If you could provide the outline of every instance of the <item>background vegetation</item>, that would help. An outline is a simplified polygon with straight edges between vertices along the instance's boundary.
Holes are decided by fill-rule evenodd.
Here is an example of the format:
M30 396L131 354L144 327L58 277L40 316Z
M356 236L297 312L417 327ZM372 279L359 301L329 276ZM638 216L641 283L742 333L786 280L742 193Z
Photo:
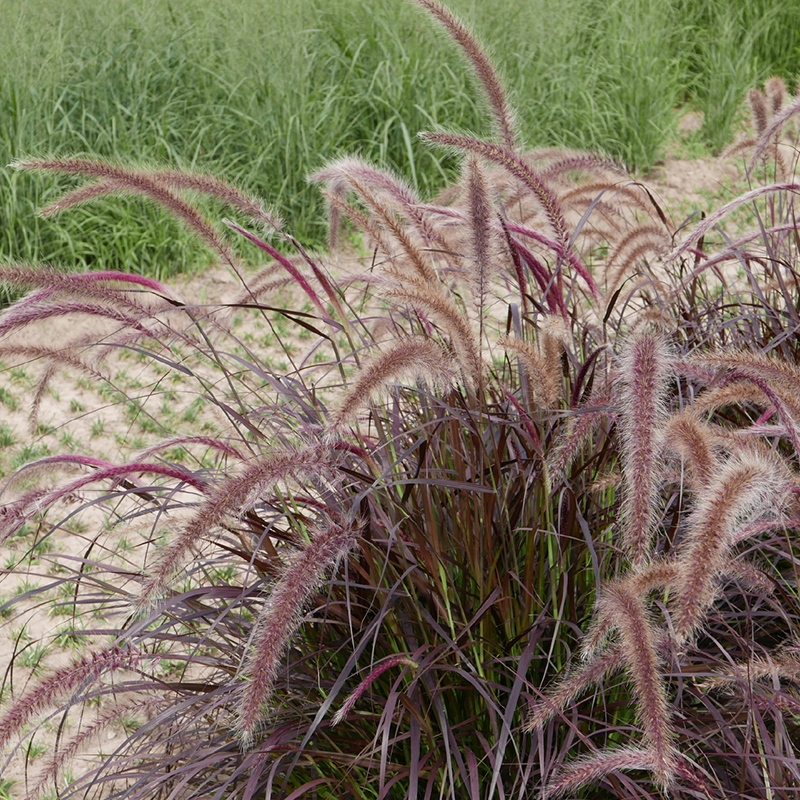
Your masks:
M453 48L411 7L399 0L380 3L351 0L246 0L222 4L201 0L130 2L126 0L40 0L23 3L1 0L0 164L25 155L95 155L128 163L145 158L179 167L212 171L274 202L301 241L322 244L325 232L320 196L305 176L334 156L355 153L399 170L424 196L436 192L453 176L454 160L417 142L415 132L441 125L487 133L478 95ZM592 148L625 160L628 167L646 170L659 157L680 105L690 102L707 115L702 139L715 149L727 144L743 92L772 73L793 81L800 70L800 49L793 35L800 25L798 0L760 0L733 4L720 0L608 1L565 0L556 7L546 0L452 0L452 9L464 18L494 56L512 90L526 145ZM55 183L5 169L0 179L0 256L24 261L131 270L161 277L207 263L207 255L160 212L137 200L100 202L55 224L33 214L61 191Z

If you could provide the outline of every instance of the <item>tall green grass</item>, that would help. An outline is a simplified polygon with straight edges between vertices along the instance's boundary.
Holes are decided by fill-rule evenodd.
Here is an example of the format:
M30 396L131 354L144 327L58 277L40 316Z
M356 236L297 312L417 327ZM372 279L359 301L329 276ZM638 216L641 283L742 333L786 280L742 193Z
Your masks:
M0 34L0 158L4 164L22 155L90 154L132 163L146 153L153 162L215 172L275 202L301 240L322 243L325 229L318 194L305 184L305 175L332 157L354 152L397 169L424 194L434 193L452 176L453 162L418 143L414 133L440 125L486 131L478 94L460 69L459 56L401 0L369 4L352 0L247 0L225 5L202 0L124 2L117 0L15 2L0 0L4 24ZM706 139L717 148L727 141L742 92L773 70L793 79L800 68L800 50L791 37L800 25L799 4L768 0L743 4L674 0L654 4L641 0L544 2L455 0L452 4L488 45L514 93L524 138L531 147L556 145L601 150L623 159L631 168L647 169L661 154L679 104L691 101L707 113ZM172 221L138 201L100 202L69 219L37 220L31 213L64 188L4 169L0 178L0 257L133 270L161 277L207 263L207 257Z

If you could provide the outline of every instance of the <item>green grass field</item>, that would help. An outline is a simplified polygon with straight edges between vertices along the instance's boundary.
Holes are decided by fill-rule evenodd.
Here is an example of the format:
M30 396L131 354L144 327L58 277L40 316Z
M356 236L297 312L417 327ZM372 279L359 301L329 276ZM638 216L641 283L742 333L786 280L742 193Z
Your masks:
M445 185L453 163L414 138L417 131L441 126L488 132L482 107L454 48L409 4L399 0L379 4L354 0L251 0L222 4L208 1L36 0L23 4L1 0L0 147L2 164L24 155L95 155L128 163L155 163L214 172L267 198L288 218L289 228L304 242L320 246L326 235L318 190L306 185L306 175L337 155L354 152L394 168L426 194ZM594 148L623 159L629 167L645 169L657 159L674 125L676 108L688 102L706 113L705 140L717 149L726 143L744 91L775 71L793 82L800 70L800 50L791 33L800 27L799 0L758 0L742 5L722 1L565 0L558 10L547 0L452 0L450 4L472 27L499 64L519 110L519 124L528 145ZM65 181L5 170L0 178L0 253L4 259L133 270L162 277L205 264L207 256L165 215L138 200L102 201L50 221L36 218L35 211L65 188Z

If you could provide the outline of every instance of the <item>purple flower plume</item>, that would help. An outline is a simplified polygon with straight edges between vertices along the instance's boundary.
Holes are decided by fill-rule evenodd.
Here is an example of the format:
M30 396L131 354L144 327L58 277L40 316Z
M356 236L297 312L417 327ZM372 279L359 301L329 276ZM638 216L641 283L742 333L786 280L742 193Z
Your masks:
M725 570L728 555L744 522L765 510L779 508L788 482L787 472L776 456L756 449L735 453L716 472L706 487L698 493L695 508L689 518L684 541L681 546L675 599L672 611L673 624L679 639L684 641L692 635L716 597L719 574Z
M326 475L330 466L329 449L319 444L301 448L280 450L248 460L240 471L207 492L208 496L192 516L162 548L153 567L148 572L140 595L135 604L137 609L146 608L165 592L171 579L184 562L190 549L199 541L207 537L230 516L242 515L261 496L281 481L319 478Z
M58 670L38 683L32 690L12 703L0 721L0 750L6 746L13 735L21 730L34 716L62 700L75 694L92 681L98 679L102 674L135 667L142 656L136 651L115 646L109 649L92 653L73 662L70 666Z
M414 0L419 5L433 15L460 47L479 80L492 113L494 124L504 146L513 152L517 147L516 136L514 130L513 114L501 82L491 62L477 41L460 20L436 0Z
M332 720L332 724L336 725L346 718L348 714L370 686L376 680L385 672L397 666L406 666L415 669L420 665L406 655L397 655L389 658L374 668L369 674L348 697L340 709L337 711Z
M666 422L665 392L669 369L669 356L663 337L651 331L641 331L631 336L621 359L621 410L619 422L622 444L622 467L625 485L622 526L624 543L634 565L642 564L650 556L658 495L659 461L661 453L664 426Z
M245 681L238 710L237 730L244 745L249 745L269 704L282 657L292 636L300 625L303 608L328 571L334 569L358 542L359 533L356 527L339 525L329 521L311 531L309 542L289 559L283 573L273 586L265 605L257 620L252 640L252 650L243 672Z

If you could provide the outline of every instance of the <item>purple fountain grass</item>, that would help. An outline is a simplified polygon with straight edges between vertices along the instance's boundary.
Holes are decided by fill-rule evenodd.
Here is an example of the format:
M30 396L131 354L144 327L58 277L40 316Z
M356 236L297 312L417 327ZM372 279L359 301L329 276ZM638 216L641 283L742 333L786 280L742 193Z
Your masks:
M540 174L546 178L555 178L574 171L583 171L604 174L611 172L629 181L631 180L630 175L622 164L610 158L588 151L556 151L552 154L553 160L548 166L540 170ZM536 151L532 155L542 157L547 155Z
M507 227L510 232L519 234L531 239L555 252L559 259L563 259L585 281L591 292L593 297L599 297L599 291L593 277L586 267L571 250L565 250L562 244L527 226L508 221Z
M667 382L670 376L670 355L662 335L645 329L630 336L620 360L620 411L618 422L624 489L622 509L622 537L625 548L634 565L642 565L651 555L654 529L657 518L657 505L659 496L660 464L665 426L667 415L665 401Z
M775 389L769 381L748 374L734 372L728 378L735 383L741 377L754 383L767 399L772 409L780 416L783 427L794 448L796 454L800 454L800 427L797 422L800 418L800 406L794 401L791 394L787 397L785 393Z
M369 209L380 221L392 238L397 243L408 260L408 264L413 271L420 279L427 282L433 287L437 287L441 282L437 273L429 258L417 247L392 210L388 207L363 183L351 177L350 181L352 186L366 203ZM391 257L391 251L387 251L386 255Z
M747 99L750 106L752 119L756 134L759 138L767 128L768 120L770 115L765 94L757 88L748 90Z
M151 568L147 570L140 595L135 601L135 610L143 611L154 605L167 590L171 579L183 564L191 548L210 535L231 516L241 515L264 494L280 483L288 480L323 479L329 475L332 461L329 448L323 445L310 445L302 447L279 450L247 460L240 471L207 490L208 497L181 528L160 550Z
M619 645L614 645L596 655L586 663L582 663L567 672L544 694L535 702L531 702L524 728L527 731L541 730L551 719L560 714L581 695L611 675L625 668L625 658Z
M0 317L0 336L13 332L30 324L55 317L62 317L71 314L84 314L104 318L118 322L124 327L133 329L147 336L155 337L154 331L142 324L141 318L133 317L112 306L75 302L56 302L45 306L32 306L24 305L18 308L11 308Z
M660 658L658 650L658 634L649 618L643 596L622 582L606 588L598 604L599 614L609 614L620 633L620 648L625 665L630 675L637 703L637 714L643 729L647 749L653 757L652 771L658 783L663 787L669 786L674 779L676 752L674 747L675 733L671 721L664 679L660 670Z
M343 198L347 187L355 189L352 182L353 177L359 184L376 188L396 202L400 209L412 222L425 244L436 244L444 248L446 244L443 238L429 221L422 209L422 205L412 189L402 180L388 171L379 169L360 159L353 157L344 157L331 162L323 169L313 174L309 180L327 184L331 192ZM335 222L331 221L332 229Z
M62 738L52 756L48 758L25 796L25 800L39 800L43 795L49 782L57 783L59 773L67 764L74 763L75 759L97 735L111 726L119 723L121 719L148 711L152 716L168 707L164 699L159 697L147 698L138 696L133 700L116 702L109 708L99 711L93 721L81 727L75 735Z
M610 774L619 771L644 770L654 772L659 768L659 760L656 754L647 749L630 747L602 751L576 761L560 771L556 776L543 790L540 796L542 800L554 800L597 781Z
M779 113L775 113L760 133L750 158L747 171L749 176L764 156L766 150L774 145L788 121L800 111L800 96Z
M696 490L707 485L719 463L715 448L714 438L710 427L701 421L696 415L701 410L695 407L694 411L686 411L674 414L666 421L664 429L664 444L667 449L679 455L687 469L691 487Z
M567 189L559 195L560 203L565 207L572 202L580 200L582 205L595 204L608 210L616 217L621 217L624 208L636 208L651 217L655 209L651 200L639 183L631 183L630 179L625 183L610 183L606 181L595 181L581 184ZM607 193L611 193L614 203L604 201L600 198ZM550 178L550 170L546 169L541 172L543 178Z
M0 541L3 541L19 529L23 524L59 501L73 495L90 484L108 480L119 481L140 474L149 474L160 475L171 478L205 493L209 491L208 485L196 475L182 467L157 463L137 462L120 465L113 465L98 459L76 457L67 455L47 457L31 463L27 467L35 467L39 464L51 465L61 462L70 462L95 467L94 472L68 482L54 489L38 489L0 508Z
M724 351L710 351L693 354L691 360L695 365L704 366L715 366L719 368L733 370L747 376L769 381L773 385L777 384L784 386L789 390L796 393L800 393L800 367L784 359L755 351L738 348L732 348Z
M154 179L162 182L175 189L195 191L213 197L262 225L269 232L275 231L282 232L284 227L283 222L275 211L267 208L263 200L244 192L240 189L214 176L169 169L159 169L148 173Z
M553 276L549 272L546 266L527 248L518 241L509 236L509 246L514 258L514 264L519 284L523 286L527 285L520 262L524 262L536 281L539 287L551 313L560 313L565 319L570 315L562 294L558 289Z
M735 540L736 533L748 519L768 509L780 508L784 505L789 477L786 467L777 456L757 450L742 451L732 454L697 496L694 509L690 515L679 552L680 571L676 583L676 593L671 613L675 634L679 642L686 642L697 630L717 596L719 575Z
M228 442L222 440L204 436L188 435L169 437L137 453L137 460L146 459L159 452L172 448L195 444L201 445L218 451L223 454L230 456L239 460L246 460L244 456Z
M492 115L496 131L505 147L513 152L517 147L513 112L507 99L506 93L493 65L478 42L462 22L444 6L436 0L413 0L420 6L432 14L461 48L468 62L472 67L482 87Z
M210 223L202 217L199 211L169 190L164 185L147 173L129 169L113 164L83 159L59 159L43 160L32 159L16 161L11 165L15 168L56 172L67 174L83 174L103 180L123 184L126 191L146 195L180 220L227 263L233 263L234 259L230 250Z
M65 273L45 265L40 265L34 268L23 265L11 264L1 264L0 269L0 280L5 281L17 286L40 287L52 290L61 290L83 294L94 284L108 282L120 282L133 284L169 298L175 298L173 290L161 283L149 277L109 270L78 273ZM119 297L119 290L112 290L108 286L105 291L114 293L106 296ZM33 300L37 295L29 295L25 300Z
M485 176L476 158L471 157L466 160L466 169L469 218L469 235L472 252L469 271L469 282L473 308L479 323L479 341L483 341L485 316L491 265L493 258L493 243L491 219L491 205L488 194Z
M115 646L105 650L95 651L75 660L69 666L55 671L47 678L40 681L26 694L14 701L0 720L0 748L4 748L13 736L22 730L29 721L46 709L54 706L64 699L73 696L93 681L99 679L103 674L134 668L144 658L150 659L161 657L143 654L135 650Z
M349 218L359 229L370 237L374 246L380 251L386 254L392 253L392 249L377 222L349 203L342 197L327 191L321 191L322 196L327 200L329 208L329 216L333 209Z
M554 408L563 397L561 366L561 353L564 345L563 340L549 332L544 326L540 335L540 344L536 346L520 339L505 336L498 340L498 345L517 354L521 359L525 369L531 395L542 408Z
M772 76L764 83L764 93L767 100L769 113L771 118L781 111L784 104L789 98L788 90L785 82L783 78L779 76Z
M606 592L620 591L636 597L645 597L652 591L671 588L675 582L678 572L678 563L674 559L655 559L646 565L599 589L594 619L581 644L581 655L586 660L593 658L604 645L613 629L618 625L617 614L618 610L614 604L605 600Z
M226 225L275 259L290 275L306 294L321 314L324 320L327 316L327 312L317 293L311 286L308 281L291 261L271 245L259 237L243 228L230 220L225 220Z
M330 520L310 530L308 543L288 560L285 569L273 586L263 608L258 617L252 637L252 649L242 673L245 680L238 709L237 732L245 748L250 745L272 697L281 659L291 638L301 623L302 610L326 574L337 566L359 542L359 527L351 525L339 525Z
M634 228L616 244L614 251L610 254L605 268L606 278L607 294L611 295L617 289L629 270L633 268L648 254L661 255L666 251L669 244L669 238L663 226L646 224Z
M800 659L795 648L790 646L782 648L776 652L753 657L745 661L741 662L715 670L717 674L704 680L704 687L719 689L739 685L751 688L754 682L767 678L775 677L800 683Z
M462 152L471 153L496 163L526 185L539 202L552 228L561 250L566 254L571 252L570 239L565 219L557 197L538 174L528 166L522 158L498 145L461 135L441 132L419 134L422 138L440 146Z
M452 359L438 344L428 339L408 337L394 342L360 369L342 400L330 418L326 430L330 436L337 437L345 426L353 421L358 411L372 401L389 384L407 380L425 380L437 390L447 390L457 382L458 372Z
M398 655L387 659L373 668L367 677L362 680L358 686L348 697L332 719L331 725L336 725L345 719L354 706L372 684L376 680L384 673L390 669L399 666L409 667L416 670L420 665L408 655Z
M451 297L422 279L416 276L393 270L384 270L385 275L394 281L392 285L382 291L382 295L422 310L438 324L449 337L457 359L467 381L474 386L480 386L485 367L481 353L481 348L470 321Z
M566 427L546 461L549 482L556 483L566 477L566 473L580 450L604 420L616 419L617 413L612 403L612 389L611 382L605 378L596 382L586 403L577 409L568 419Z
M676 260L688 250L699 240L703 237L723 218L736 209L760 197L781 192L800 192L800 184L791 182L784 182L756 188L745 193L724 205L708 216L701 222L681 241L679 245L664 257L664 261L668 263Z

